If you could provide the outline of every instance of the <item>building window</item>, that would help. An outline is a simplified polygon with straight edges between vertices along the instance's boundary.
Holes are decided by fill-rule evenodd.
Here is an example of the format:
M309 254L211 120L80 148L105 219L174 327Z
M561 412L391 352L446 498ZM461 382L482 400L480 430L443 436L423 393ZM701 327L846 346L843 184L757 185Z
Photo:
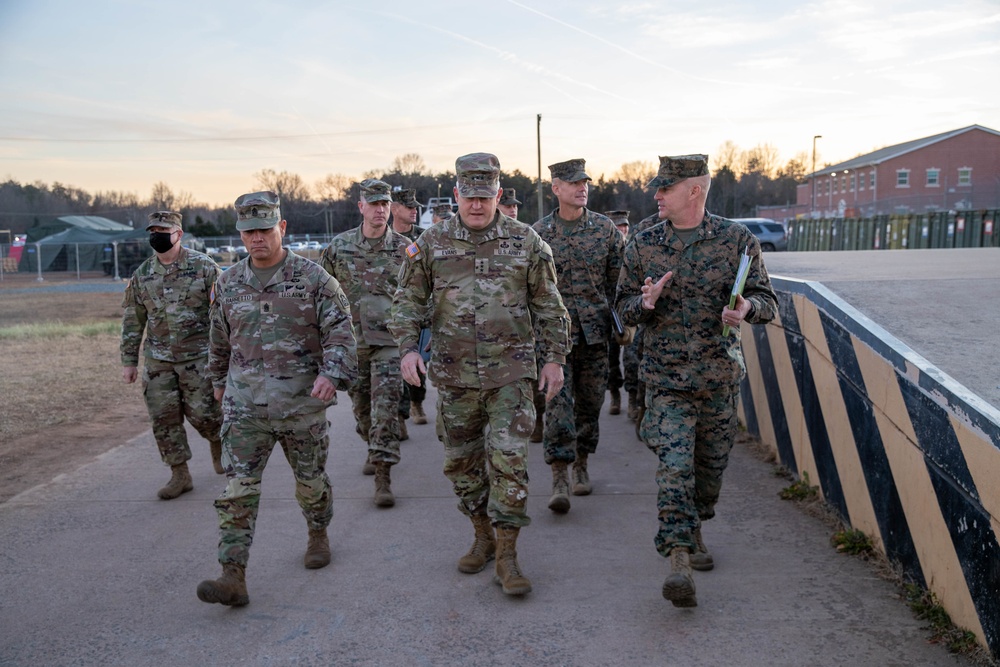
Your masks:
M865 189L865 182L866 180L864 172L859 173L858 186L860 191L864 191Z
M856 173L851 173L850 180L850 191L853 192L856 190L857 177L857 173L855 172Z
M926 186L929 187L939 187L940 183L940 169L934 168L930 168L932 169L927 169Z
M876 171L873 169L870 173L869 187L872 189L875 189L876 181Z
M972 173L972 168L959 168L958 171L958 186L967 186L971 185L972 181L971 175Z
M898 169L897 172L897 188L907 188L910 186L909 182L909 178L910 170L906 169Z
M840 188L840 192L844 193L847 192L847 178L846 174L845 174L841 176Z

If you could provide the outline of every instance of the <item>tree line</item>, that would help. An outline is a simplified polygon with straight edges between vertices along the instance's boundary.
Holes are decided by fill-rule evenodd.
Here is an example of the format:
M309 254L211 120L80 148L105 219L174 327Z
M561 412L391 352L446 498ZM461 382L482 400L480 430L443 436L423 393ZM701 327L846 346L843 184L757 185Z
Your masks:
M193 196L185 192L175 193L165 182L155 184L148 199L133 193L114 191L92 193L59 183L22 184L11 178L0 184L0 228L16 234L64 215L93 215L136 226L143 224L148 213L158 210L174 210L183 213L187 231L199 237L236 235L233 207L220 207L196 202ZM431 173L420 156L412 153L397 157L389 167L366 172L356 179L342 174L330 174L310 186L297 174L264 169L254 174L255 184L262 190L272 190L281 197L283 215L289 222L290 234L334 234L357 226L362 221L356 205L359 196L358 183L365 178L377 178L399 187L415 189L420 203L437 196L452 196L455 172ZM794 203L797 183L804 182L806 157L804 152L781 166L776 148L766 143L744 151L727 141L711 159L713 179L707 206L711 212L728 217L753 217L756 206ZM593 211L628 210L633 224L655 212L657 207L645 184L655 175L658 165L650 160L626 163L610 176L600 175L592 184L588 207ZM520 202L519 220L530 224L539 218L538 186L535 178L516 170L501 173L501 186L514 189ZM543 215L552 211L555 205L548 179L543 181L541 190Z

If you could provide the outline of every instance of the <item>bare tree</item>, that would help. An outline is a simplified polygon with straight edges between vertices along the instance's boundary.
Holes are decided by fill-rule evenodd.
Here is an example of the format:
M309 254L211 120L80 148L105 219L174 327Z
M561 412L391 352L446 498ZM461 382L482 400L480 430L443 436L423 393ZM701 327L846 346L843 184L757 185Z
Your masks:
M657 171L657 167L651 162L647 161L632 161L634 162L624 163L611 179L623 182L634 188L642 189L655 175Z
M422 157L414 153L408 153L402 156L397 156L393 161L391 171L404 175L417 175L429 173L426 165Z
M772 178L775 174L778 168L779 163L778 151L776 147L768 143L764 143L756 146L740 155L741 174L755 173L768 178Z
M253 175L261 189L274 191L284 203L304 202L310 199L309 189L298 174L292 174L286 171L276 172L271 169L265 169Z
M316 182L314 189L321 201L330 202L348 198L352 184L352 180L348 176L341 174L329 174L323 179Z
M149 201L149 206L155 210L171 211L175 210L175 196L168 185L161 181L154 184Z
M719 148L715 157L713 171L718 171L726 169L738 176L741 173L740 168L740 158L742 151L730 140L726 140Z

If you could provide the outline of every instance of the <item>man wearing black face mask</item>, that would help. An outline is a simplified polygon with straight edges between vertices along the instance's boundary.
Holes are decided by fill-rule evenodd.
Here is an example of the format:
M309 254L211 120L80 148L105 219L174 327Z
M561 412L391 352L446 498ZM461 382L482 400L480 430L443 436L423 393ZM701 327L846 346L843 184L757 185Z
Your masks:
M205 372L209 342L211 294L221 270L209 256L181 247L182 232L180 213L161 211L148 215L149 242L156 254L145 261L136 269L128 284L123 301L124 312L121 343L122 375L125 383L134 383L138 375L139 348L145 331L143 383L145 401L162 461L172 469L171 480L157 492L160 499L172 499L194 488L187 462L192 457L183 423L185 417L209 443L215 473L224 473L221 461L221 407L214 398L212 385Z

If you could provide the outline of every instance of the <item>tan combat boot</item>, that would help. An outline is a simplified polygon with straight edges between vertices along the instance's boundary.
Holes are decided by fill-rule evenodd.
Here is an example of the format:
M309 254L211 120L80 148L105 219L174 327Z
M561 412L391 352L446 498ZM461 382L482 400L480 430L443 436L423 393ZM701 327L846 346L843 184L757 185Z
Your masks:
M543 441L543 432L544 428L543 417L541 414L537 414L534 428L529 438L530 442L539 443Z
M363 474L369 476L374 475L376 470L375 465L371 458L371 453L368 453L367 457L362 470Z
M695 548L690 557L691 569L699 571L711 571L714 567L714 560L704 543L701 532L701 527L694 530L693 536L695 543Z
M629 391L628 395L627 416L630 421L635 421L637 417L638 409L637 399L635 391Z
M475 529L475 536L473 545L467 553L458 560L458 568L460 572L472 574L482 571L490 560L494 560L496 549L496 542L492 525L488 516L484 515L473 515L471 519Z
M317 569L322 568L329 564L331 560L331 553L328 539L327 530L324 528L316 530L310 529L307 547L304 557L304 566L308 569Z
M609 415L616 415L620 414L621 408L621 395L619 389L610 390L611 397L611 401L609 409Z
M395 503L395 499L391 490L390 465L388 462L381 461L375 463L375 489L374 500L377 507L392 507Z
M411 401L411 414L414 424L421 425L429 423L421 403Z
M572 491L573 495L581 496L590 495L592 488L589 478L589 474L587 469L588 457L587 453L578 453L576 460L573 465L573 480Z
M675 607L696 607L697 603L692 571L690 561L690 553L687 547L675 547L670 551L671 573L663 583L662 594L665 599L670 600Z
M209 442L211 456L214 469L217 474L224 474L225 470L221 461L221 455L222 445L221 441L215 440Z
M197 588L197 597L205 603L218 603L229 606L242 606L250 603L245 581L245 566L234 563L223 563L223 575L219 579L202 581Z
M157 492L159 498L166 500L175 498L186 492L193 490L193 482L186 462L171 467L172 475L168 483Z
M405 419L401 414L398 418L399 424L399 440L404 441L409 439L409 436L406 424Z
M523 595L528 593L532 590L531 583L521 572L517 559L516 544L519 532L519 527L507 525L498 525L496 529L497 539L497 550L494 583L500 584L504 593L508 595Z
M565 513L569 511L570 507L569 491L568 466L567 462L563 461L556 461L551 464L553 478L552 489L552 494L548 506L550 510L559 513Z

